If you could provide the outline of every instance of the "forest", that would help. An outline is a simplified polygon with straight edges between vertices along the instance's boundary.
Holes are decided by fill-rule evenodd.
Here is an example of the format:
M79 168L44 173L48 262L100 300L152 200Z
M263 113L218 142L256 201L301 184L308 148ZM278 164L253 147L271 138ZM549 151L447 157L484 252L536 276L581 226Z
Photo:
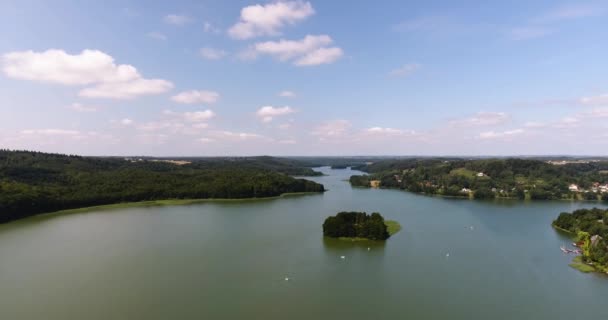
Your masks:
M378 213L373 213L370 215L364 212L341 212L334 216L328 217L323 224L323 234L327 237L338 238L342 237L349 238L358 238L374 240L385 240L390 237L387 226L385 223L384 218Z
M369 175L353 176L349 179L353 186L370 187L370 180L379 180L381 187L404 189L412 192L460 197L471 197L479 199L491 199L499 197L540 200L555 199L608 200L608 192L601 192L599 187L608 188L608 161L587 161L557 165L542 160L530 159L474 159L470 160L449 158L413 158L397 160L385 160L353 168L369 173ZM573 191L569 189L571 185L576 185L579 190Z
M580 209L571 213L563 212L558 217L553 223L555 227L565 230L576 235L582 251L582 258L585 263L592 263L598 268L604 271L608 271L608 226L604 223L608 221L608 210L594 208L592 209Z
M297 162L268 157L242 158L210 158L202 160L192 160L189 164L180 165L148 159L135 159L89 157L22 151L0 150L0 223L18 219L37 214L75 208L126 202L172 199L233 199L271 197L287 193L314 192L324 192L324 186L309 180L292 178L290 174L307 175L316 175L312 169L297 166Z

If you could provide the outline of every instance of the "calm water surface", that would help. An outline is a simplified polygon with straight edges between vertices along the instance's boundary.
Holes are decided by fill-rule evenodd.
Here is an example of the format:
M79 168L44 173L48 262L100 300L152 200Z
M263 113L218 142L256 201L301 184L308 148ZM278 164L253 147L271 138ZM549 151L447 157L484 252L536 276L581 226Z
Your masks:
M184 206L126 209L28 219L0 226L0 319L392 319L607 319L608 276L583 274L567 266L572 257L561 253L559 246L572 242L549 226L559 212L598 205L593 203L547 202L526 203L517 201L483 202L426 197L394 190L373 190L353 188L345 181L354 171L322 169L328 176L314 178L331 190L324 194L258 201L211 203ZM399 221L404 229L383 244L367 244L323 240L321 227L324 218L343 210L380 211L386 218Z

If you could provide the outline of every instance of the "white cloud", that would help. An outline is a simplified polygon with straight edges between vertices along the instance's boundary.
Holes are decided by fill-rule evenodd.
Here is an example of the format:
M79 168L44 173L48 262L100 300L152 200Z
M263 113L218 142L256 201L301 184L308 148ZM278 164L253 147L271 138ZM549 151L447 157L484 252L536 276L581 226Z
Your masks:
M292 98L296 96L296 93L292 91L287 90L283 91L282 91L277 95L281 97Z
M338 137L344 135L352 126L351 122L347 120L335 120L326 122L319 126L314 129L312 133L313 135L322 137L321 139L333 137Z
M147 33L147 35L148 37L153 39L165 41L168 39L166 35L162 33L158 32L151 32Z
M100 108L95 106L85 105L83 105L79 103L73 103L70 105L66 107L75 111L82 112L94 112L99 110Z
M370 127L372 128L365 129L364 132L368 134L377 135L393 135L391 136L398 135L403 135L405 132L403 130L391 128L379 127Z
M120 124L127 126L132 125L134 121L130 119L126 118L125 118L121 120L120 119Z
M168 91L173 88L173 83L160 79L142 79L144 78L132 81L124 82L102 83L93 87L82 89L79 94L80 97L94 98L128 99L132 99L140 96L160 94Z
M492 139L503 138L507 138L522 134L526 131L522 129L513 129L515 130L511 130L500 132L491 131L480 133L479 138L482 139Z
M288 106L280 107L266 106L262 106L256 113L256 115L264 122L271 122L274 117L287 115L295 112L295 110L294 110Z
M408 76L412 74L422 67L418 64L406 64L389 72L389 75L394 76L403 77Z
M329 64L334 62L343 56L343 52L341 48L335 47L328 48L320 48L308 53L295 61L295 65L300 66L312 66L324 64Z
M602 94L602 95L586 97L580 98L580 102L585 105L603 105L608 106L608 94Z
M289 40L271 41L256 43L250 50L256 54L266 54L274 57L281 61L288 61L292 60L295 65L302 66L309 66L332 63L340 58L343 54L342 48L334 47L328 47L333 41L328 35L308 35L300 40Z
M95 85L92 87L86 88L80 91L79 95L85 97L128 99L143 95L158 94L169 90L174 86L171 82L160 79L144 79L134 66L128 65L116 65L112 56L97 50L83 50L80 54L72 55L62 50L51 49L43 52L24 51L8 53L2 56L3 72L9 77L18 79L72 85Z
M226 56L227 52L223 50L207 47L205 47L200 49L200 55L204 58L210 60L217 60L222 58Z
M162 114L169 116L179 118L185 121L190 122L202 122L207 121L215 117L216 114L211 110L196 111L180 113L169 110L165 110Z
M214 103L218 101L220 97L219 93L214 91L200 90L193 90L189 91L185 91L180 93L176 95L171 98L174 102L186 104L195 104L199 103L210 104Z
M294 1L281 1L270 3L263 5L258 4L249 6L242 8L239 21L228 30L228 34L235 39L248 39L260 36L274 36L282 34L280 30L287 25L292 25L304 20L315 13L314 9L310 3L298 0Z
M171 14L167 15L163 18L163 22L170 24L180 26L184 25L193 21L193 19L188 16L184 15Z
M215 116L214 112L210 110L204 110L206 111L185 112L183 117L187 120L185 121L194 122L201 122L209 120Z
M465 126L481 126L496 125L505 123L510 120L510 116L505 113L501 112L480 112L469 118L454 120L450 121L450 125Z
M83 50L80 54L71 55L62 50L51 49L43 52L24 51L20 52L11 52L3 55L3 71L9 77L19 79L63 84L68 85L85 85L103 82L124 82L141 78L135 67L128 65L116 65L112 57L98 50Z

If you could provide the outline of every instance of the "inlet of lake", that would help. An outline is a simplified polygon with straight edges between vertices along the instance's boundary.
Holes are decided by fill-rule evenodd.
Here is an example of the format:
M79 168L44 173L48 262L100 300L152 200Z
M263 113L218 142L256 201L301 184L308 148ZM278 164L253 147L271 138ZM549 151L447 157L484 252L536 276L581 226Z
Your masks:
M560 212L603 205L599 203L558 201L530 202L507 200L486 202L425 196L394 190L352 188L346 180L355 171L320 168L327 175L310 179L323 183L329 191L323 194L286 197L269 200L213 202L181 206L131 208L73 214L46 215L0 225L0 319L14 320L25 319L63 320L70 319L458 319L607 319L608 276L599 274L584 274L568 266L573 256L561 253L560 245L570 247L571 239L551 228L551 222ZM322 224L326 217L345 210L379 212L387 219L399 221L403 229L384 243L355 242L323 239Z

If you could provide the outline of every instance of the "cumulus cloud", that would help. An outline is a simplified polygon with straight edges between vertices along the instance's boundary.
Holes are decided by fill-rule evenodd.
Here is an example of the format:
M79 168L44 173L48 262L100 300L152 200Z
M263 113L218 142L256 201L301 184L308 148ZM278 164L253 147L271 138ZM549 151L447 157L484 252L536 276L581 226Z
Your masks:
M505 113L501 112L480 112L468 118L454 120L450 121L450 125L465 126L483 126L503 124L510 120L510 116Z
M389 76L402 77L409 76L422 67L418 64L406 64L389 72Z
M292 98L296 96L296 93L292 91L286 90L282 91L277 95L281 97Z
M169 14L164 17L163 20L165 23L180 26L184 25L193 21L193 19L188 16L184 15L173 14Z
M224 57L228 54L226 51L209 47L205 47L200 49L200 55L204 58L210 60L218 60Z
M101 83L93 87L82 89L78 95L82 97L93 98L129 99L132 99L140 96L160 94L168 91L173 88L173 84L165 80L159 79L142 79L144 78L126 82Z
M215 131L208 134L217 140L223 140L238 141L258 139L264 139L265 137L261 135L253 133L239 132L228 131L224 130L225 131Z
M159 94L169 90L174 86L171 82L160 79L144 79L134 66L122 64L118 66L111 56L98 50L83 50L80 54L71 55L62 50L51 49L43 52L26 51L5 53L2 58L3 72L9 77L17 79L69 85L94 85L80 91L79 95L84 97L103 98L129 99L144 95Z
M256 113L256 115L264 122L271 122L275 117L282 116L294 113L296 111L292 109L292 108L288 106L280 107L266 106L262 106Z
M193 90L189 91L185 91L180 93L176 95L171 98L174 102L186 104L195 104L199 103L210 104L214 103L218 101L220 97L219 93L214 91L200 90Z
M248 39L260 36L275 36L281 34L281 29L287 25L293 25L304 20L315 13L311 3L298 0L296 1L282 1L270 3L263 5L258 4L249 6L242 8L239 21L228 30L228 34L233 38L238 39Z
M308 35L300 40L289 40L271 41L256 43L251 49L252 55L263 54L269 55L281 61L292 61L294 65L301 66L311 66L332 63L342 57L343 53L342 49L338 47L329 47L334 42L328 35Z

